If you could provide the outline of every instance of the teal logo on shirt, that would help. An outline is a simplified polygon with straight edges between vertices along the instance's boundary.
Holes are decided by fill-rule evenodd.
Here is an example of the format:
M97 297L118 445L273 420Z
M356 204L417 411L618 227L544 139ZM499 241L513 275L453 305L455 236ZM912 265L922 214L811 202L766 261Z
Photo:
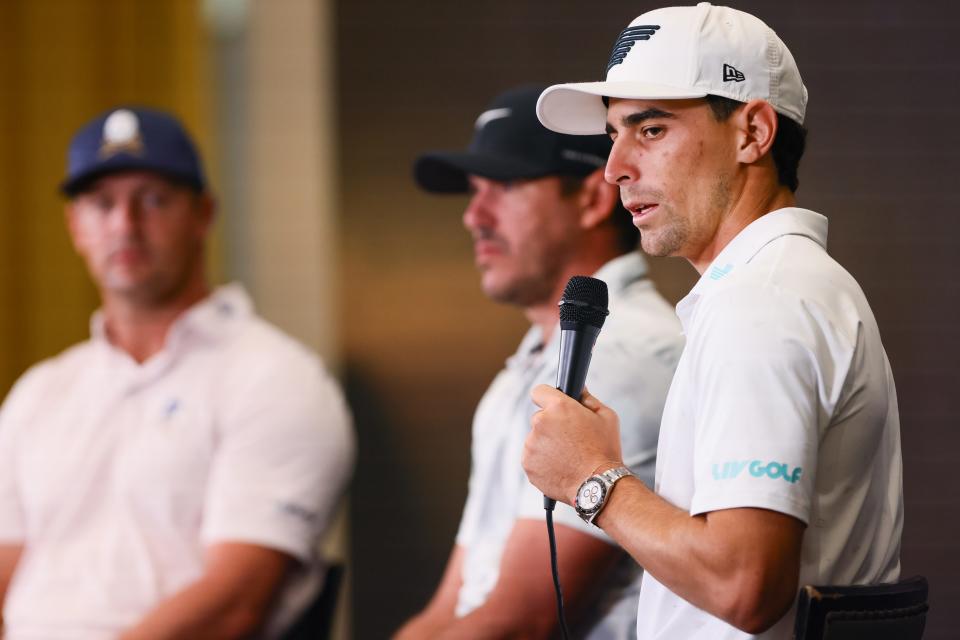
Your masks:
M718 280L724 277L733 270L733 264L728 264L721 268L716 266L712 267L710 271L709 276L712 280Z
M802 467L795 467L791 470L787 463L773 462L766 463L759 460L741 460L739 461L730 461L720 464L712 464L712 475L715 480L725 480L737 478L746 468L750 475L757 478L766 477L772 479L782 479L789 483L794 484L802 477Z

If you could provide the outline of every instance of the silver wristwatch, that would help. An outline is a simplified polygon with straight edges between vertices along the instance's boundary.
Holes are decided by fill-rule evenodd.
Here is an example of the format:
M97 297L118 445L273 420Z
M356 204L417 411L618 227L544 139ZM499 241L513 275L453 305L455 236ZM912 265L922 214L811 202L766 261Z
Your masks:
M584 521L591 524L604 506L615 483L623 477L635 475L627 467L621 466L590 477L582 483L577 492L574 505L577 513Z

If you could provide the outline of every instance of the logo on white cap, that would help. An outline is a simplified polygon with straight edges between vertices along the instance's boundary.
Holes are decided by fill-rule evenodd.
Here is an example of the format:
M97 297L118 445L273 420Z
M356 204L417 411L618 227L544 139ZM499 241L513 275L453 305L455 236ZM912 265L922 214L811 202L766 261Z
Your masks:
M140 133L140 124L137 115L129 109L121 109L113 112L104 121L101 146L98 153L102 157L109 157L121 152L126 152L136 154L142 153L143 145Z
M723 79L726 83L727 81L742 82L746 80L744 74L729 64L723 64Z
M642 41L649 40L661 28L660 25L639 25L629 27L622 31L614 45L606 70L609 72L612 67L622 63L637 41Z

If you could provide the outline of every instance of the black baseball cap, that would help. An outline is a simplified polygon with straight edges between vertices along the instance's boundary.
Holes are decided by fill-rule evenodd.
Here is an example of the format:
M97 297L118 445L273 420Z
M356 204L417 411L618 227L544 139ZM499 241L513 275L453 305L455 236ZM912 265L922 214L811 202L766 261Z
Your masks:
M607 135L577 136L558 133L546 129L539 121L536 114L537 98L546 87L537 85L515 88L500 94L476 120L474 136L466 151L431 151L419 157L414 164L414 178L421 188L434 193L463 193L468 191L468 175L475 175L501 182L557 175L586 176L605 164L612 145Z
M183 126L174 116L161 111L138 107L121 107L101 114L83 126L72 139L68 150L67 174L60 186L61 192L71 197L79 193L97 178L112 173L130 170L147 170L156 172L199 191L205 190L206 184L201 161L195 145Z

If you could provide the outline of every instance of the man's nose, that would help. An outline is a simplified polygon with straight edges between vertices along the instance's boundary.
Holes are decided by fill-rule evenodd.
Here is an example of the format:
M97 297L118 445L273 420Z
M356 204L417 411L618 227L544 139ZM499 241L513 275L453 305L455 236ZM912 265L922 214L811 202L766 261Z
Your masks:
M487 189L481 188L473 192L469 202L463 214L463 223L465 228L471 231L486 227L492 227L494 220L492 213L490 198L490 194Z
M124 235L134 235L138 229L140 220L139 209L135 200L118 200L112 208L108 219L111 230Z
M604 178L608 183L618 186L635 182L639 179L639 169L636 163L636 154L627 137L620 136L614 141L605 167Z

